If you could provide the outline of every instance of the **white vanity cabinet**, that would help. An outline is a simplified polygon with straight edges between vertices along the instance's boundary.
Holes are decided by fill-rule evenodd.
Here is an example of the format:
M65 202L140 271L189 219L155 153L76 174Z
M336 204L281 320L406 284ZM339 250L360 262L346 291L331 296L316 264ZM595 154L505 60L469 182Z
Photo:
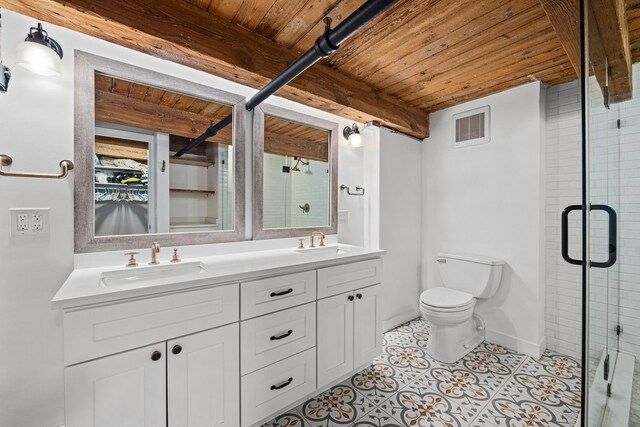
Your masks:
M237 283L145 298L139 298L69 310L64 312L65 334L65 358L67 365L65 376L66 427L158 427L167 426L194 427L202 426L235 427L239 426L239 290Z
M313 261L304 266L287 265L276 270L243 272L229 279L204 278L195 285L180 282L170 288L146 289L129 294L116 293L110 298L55 300L64 301L65 395L66 427L252 427L322 391L370 363L381 353L382 338L380 312L382 263L379 250L361 258Z
M160 343L69 367L65 370L65 405L66 427L106 427L110 426L131 427L159 427L166 426L166 343ZM153 353L162 355L159 360L152 360Z
M65 378L66 400L66 427L157 427L170 426L198 427L203 426L233 427L239 425L239 356L238 323L165 342L79 364L66 368Z
M370 362L382 352L382 332L380 312L381 278L381 259L375 259L361 262L342 265L318 270L318 294L328 297L318 300L318 335L317 340L318 362L317 373L318 389L330 385L355 370Z
M167 341L167 381L168 423L169 427L177 426L184 427L230 427L239 425L240 404L239 399L239 331L238 323Z

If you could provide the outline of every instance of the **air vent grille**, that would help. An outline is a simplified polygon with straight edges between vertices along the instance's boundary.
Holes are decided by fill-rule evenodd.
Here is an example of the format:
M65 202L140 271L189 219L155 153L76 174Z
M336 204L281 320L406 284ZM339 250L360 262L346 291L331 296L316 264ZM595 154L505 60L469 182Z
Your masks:
M458 142L467 141L473 139L483 138L485 135L484 120L485 122L485 113L481 113L457 119L456 122L456 128L455 141Z
M460 147L470 145L475 145L489 142L489 108L488 106L453 115L453 143L454 147Z

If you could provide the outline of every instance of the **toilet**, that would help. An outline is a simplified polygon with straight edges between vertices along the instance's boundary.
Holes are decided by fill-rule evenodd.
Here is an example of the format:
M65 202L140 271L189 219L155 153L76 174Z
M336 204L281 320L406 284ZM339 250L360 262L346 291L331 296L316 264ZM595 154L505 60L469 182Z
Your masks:
M462 358L484 340L484 326L481 320L474 312L476 300L491 298L496 292L500 283L504 261L485 256L457 253L439 253L436 260L441 281L439 285L423 292L420 297L420 310L423 317L430 323L430 334L426 349L428 355L441 362L452 363Z

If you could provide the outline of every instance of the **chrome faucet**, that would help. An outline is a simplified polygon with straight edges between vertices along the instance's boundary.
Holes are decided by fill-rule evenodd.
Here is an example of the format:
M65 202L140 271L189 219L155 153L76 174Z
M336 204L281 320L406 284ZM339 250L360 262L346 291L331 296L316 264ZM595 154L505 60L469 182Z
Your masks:
M325 237L325 233L318 231L313 231L310 236L310 248L315 248L316 246L315 247L314 237L316 236L320 237L320 242L318 246L320 247L324 247L325 245L324 241Z
M151 260L148 265L156 265L160 263L157 259L157 255L160 251L160 246L157 242L153 242L152 246L151 247Z

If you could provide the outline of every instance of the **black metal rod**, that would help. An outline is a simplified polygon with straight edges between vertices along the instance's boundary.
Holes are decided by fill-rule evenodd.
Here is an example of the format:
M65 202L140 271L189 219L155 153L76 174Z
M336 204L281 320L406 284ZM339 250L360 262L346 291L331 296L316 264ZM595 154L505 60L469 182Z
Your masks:
M197 138L193 140L188 144L177 152L175 153L174 157L180 157L189 151L202 143L206 140L216 135L219 131L223 129L227 126L232 123L232 113L223 119L219 122L211 126L201 135Z
M301 74L323 57L317 53L314 46L285 69L282 73L277 76L247 101L246 106L247 110L252 110L278 90L287 84L296 77Z
M247 101L246 110L252 110L277 91L301 74L318 61L334 52L346 40L377 16L397 2L397 0L369 0L338 25L335 29L326 31L323 35L316 40L315 45L297 59L282 72ZM174 156L179 157L202 143L232 122L230 115L220 122L211 126L204 133L177 152Z

